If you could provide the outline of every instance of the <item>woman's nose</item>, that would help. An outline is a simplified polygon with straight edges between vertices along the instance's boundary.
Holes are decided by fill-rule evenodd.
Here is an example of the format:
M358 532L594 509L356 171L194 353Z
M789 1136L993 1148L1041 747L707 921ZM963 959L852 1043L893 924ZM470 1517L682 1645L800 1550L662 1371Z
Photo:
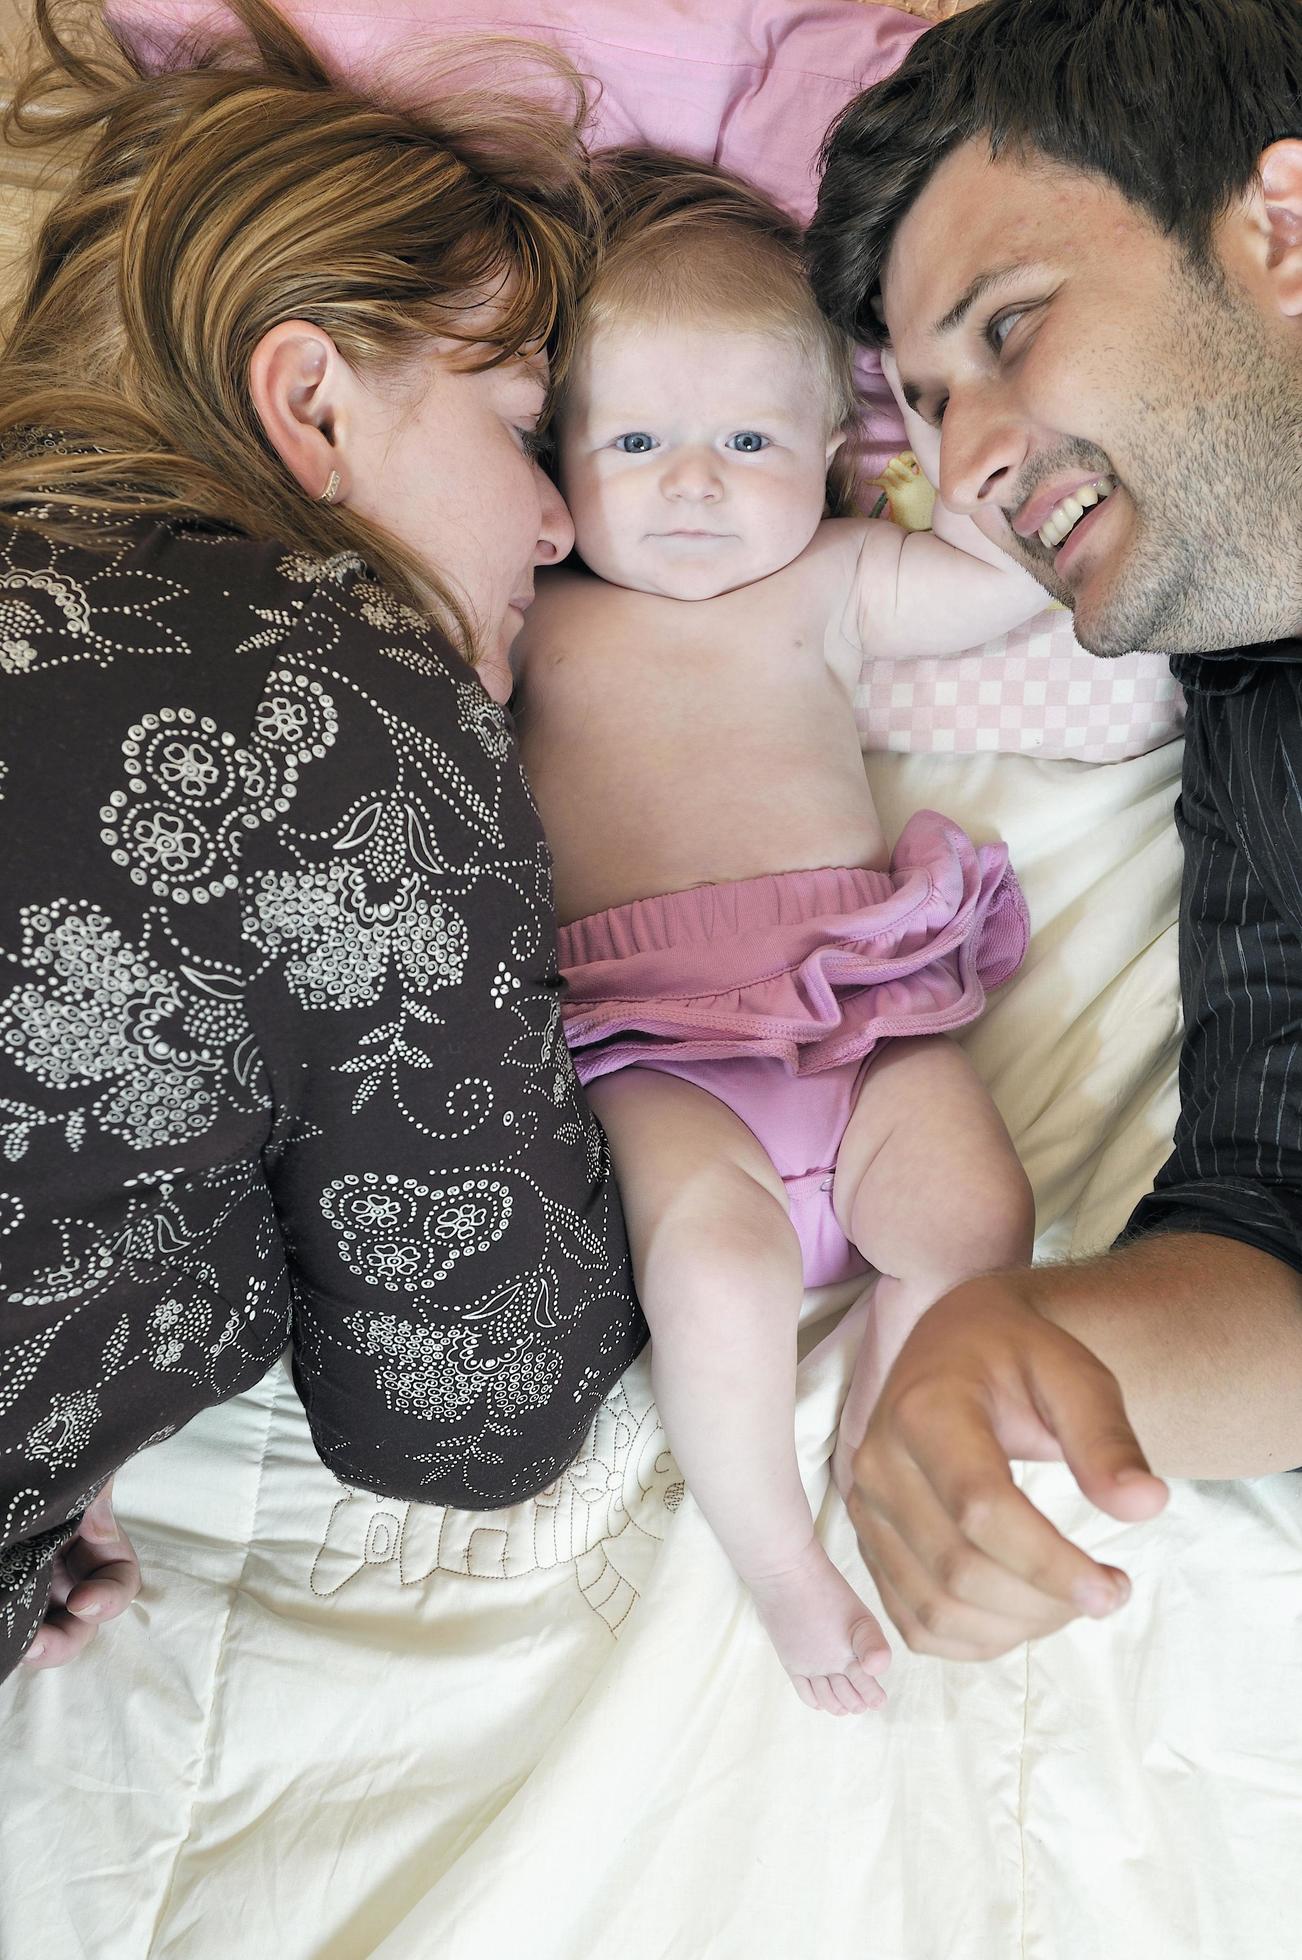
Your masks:
M991 507L1009 507L1019 474L1029 452L1028 433L1015 416L981 394L960 400L952 392L946 405L941 433L940 486L942 498L953 510L970 515Z
M559 490L543 470L538 468L537 473L540 489L540 508L538 536L533 563L543 565L556 563L564 559L573 547L575 535L572 519Z

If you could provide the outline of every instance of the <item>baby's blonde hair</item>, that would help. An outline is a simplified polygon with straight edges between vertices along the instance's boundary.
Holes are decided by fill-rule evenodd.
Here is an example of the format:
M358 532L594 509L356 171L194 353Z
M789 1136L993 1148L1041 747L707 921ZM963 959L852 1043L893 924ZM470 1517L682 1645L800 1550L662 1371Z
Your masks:
M593 158L592 181L600 212L599 250L581 303L579 340L600 326L637 320L662 325L713 325L772 335L799 348L824 384L827 433L853 432L860 406L853 373L853 343L817 306L805 272L800 228L776 205L749 184L718 167L654 149L628 147L602 153ZM827 474L827 514L843 516L854 509L854 463L848 442L837 451Z

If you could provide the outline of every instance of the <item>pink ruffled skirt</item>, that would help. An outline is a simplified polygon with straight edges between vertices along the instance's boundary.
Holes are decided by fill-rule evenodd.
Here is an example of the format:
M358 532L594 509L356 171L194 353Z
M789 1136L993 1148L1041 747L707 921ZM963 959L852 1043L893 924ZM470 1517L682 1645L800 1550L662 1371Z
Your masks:
M1027 909L1003 844L976 846L956 824L925 810L907 822L887 871L827 867L701 887L629 903L573 922L559 931L565 1034L583 1082L635 1063L748 1056L779 1058L794 1076L815 1073L864 1056L884 1037L950 1031L980 1016L988 989L1007 979L1023 961L1028 939Z

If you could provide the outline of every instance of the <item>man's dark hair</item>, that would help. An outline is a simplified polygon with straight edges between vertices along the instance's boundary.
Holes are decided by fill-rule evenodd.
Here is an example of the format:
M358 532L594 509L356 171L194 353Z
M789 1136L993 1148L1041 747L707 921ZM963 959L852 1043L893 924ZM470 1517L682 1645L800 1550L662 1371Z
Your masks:
M1273 141L1302 134L1302 0L982 0L982 4L922 34L895 73L851 102L827 132L817 214L806 238L811 278L823 308L856 339L880 343L884 334L872 307L895 231L942 160L970 139L986 139L992 155L1037 156L1106 179L1182 244L1191 263L1210 270L1212 230L1234 197L1252 185L1260 153Z

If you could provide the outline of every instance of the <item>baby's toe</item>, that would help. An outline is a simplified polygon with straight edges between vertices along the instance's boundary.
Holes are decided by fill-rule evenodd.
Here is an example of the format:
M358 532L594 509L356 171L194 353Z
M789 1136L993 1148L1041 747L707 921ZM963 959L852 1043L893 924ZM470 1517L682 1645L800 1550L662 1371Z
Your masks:
M871 1674L878 1674L890 1665L891 1649L880 1626L873 1616L869 1615L856 1623L851 1631L850 1642L856 1661Z
M822 1676L811 1676L805 1678L813 1700L813 1704L816 1709L822 1712L837 1714L841 1713L840 1707L831 1693L826 1677Z
M807 1677L793 1674L789 1676L799 1697L806 1706L815 1712L819 1712L820 1706L811 1683Z
M874 1711L884 1705L886 1698L884 1690L864 1666L856 1661L849 1664L846 1670L846 1678L860 1695L866 1708Z
M842 1711L848 1714L859 1714L867 1712L868 1704L862 1692L846 1673L829 1677L829 1683L833 1693Z

